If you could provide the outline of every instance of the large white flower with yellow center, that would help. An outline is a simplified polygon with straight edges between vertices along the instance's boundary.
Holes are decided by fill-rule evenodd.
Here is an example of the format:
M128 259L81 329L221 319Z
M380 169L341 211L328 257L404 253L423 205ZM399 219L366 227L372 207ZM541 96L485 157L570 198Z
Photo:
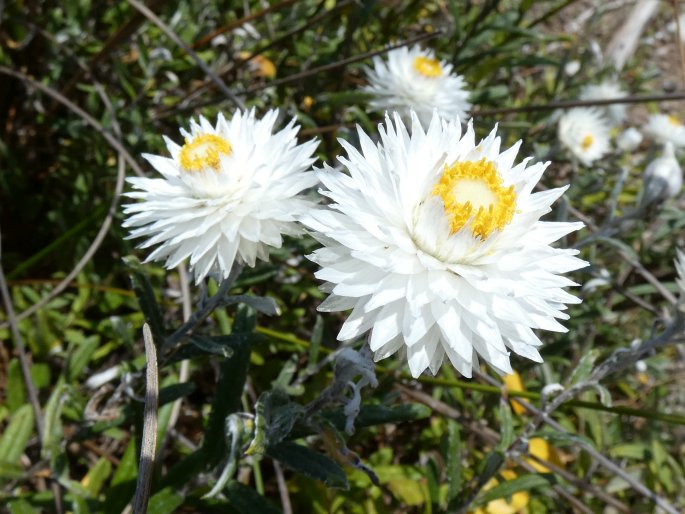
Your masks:
M435 115L426 132L415 115L410 136L398 115L379 127L381 142L377 145L359 128L361 153L345 141L340 141L348 155L339 159L350 175L327 167L317 173L332 203L330 209L312 211L302 219L325 246L309 257L322 267L315 275L327 282L322 288L331 294L318 308L323 311L352 310L337 338L349 341L371 330L369 342L377 361L398 351L405 352L414 378L428 368L435 374L446 355L458 371L469 378L480 357L500 372L511 373L510 351L540 362L539 341L532 328L566 331L556 318L566 319L565 304L580 302L561 288L577 284L559 274L583 267L587 263L575 257L576 250L551 248L550 243L582 227L582 223L544 222L539 220L566 188L532 193L547 164L513 164L520 142L500 154L500 141L494 131L477 145L471 124L463 135L458 121L447 122Z
M257 258L268 260L269 246L281 247L283 234L296 235L302 231L295 221L316 203L300 193L317 184L317 177L309 169L315 159L312 155L318 145L314 140L298 145L296 140L297 128L294 119L281 131L272 134L278 113L270 110L261 120L256 118L254 110L244 113L238 112L228 121L220 114L215 127L201 116L199 124L192 120L190 132L180 129L185 141L181 147L165 137L170 158L150 154L143 155L163 178L128 178L135 191L126 195L143 201L123 206L127 217L123 225L131 229L131 238L146 237L140 248L160 245L148 256L147 261L165 259L167 268L172 268L187 259L198 283L211 271L216 271L226 278L235 260L253 267Z
M610 151L609 133L610 129L607 121L602 115L601 110L594 108L575 108L569 110L562 115L558 123L558 136L560 141L571 153L577 159L587 167Z
M670 115L659 113L650 116L644 130L646 134L652 138L658 143L662 144L671 143L677 148L681 147L685 147L685 126L681 120L674 115Z
M422 123L428 126L435 108L444 117L450 119L459 117L463 121L471 105L468 100L469 92L464 89L465 82L462 76L453 73L451 65L436 59L431 51L423 50L418 46L410 48L404 47L388 52L386 61L379 57L373 58L373 68L367 68L369 84L363 89L374 97L370 102L370 108L382 112L397 111L407 123L410 119L410 111L415 111Z

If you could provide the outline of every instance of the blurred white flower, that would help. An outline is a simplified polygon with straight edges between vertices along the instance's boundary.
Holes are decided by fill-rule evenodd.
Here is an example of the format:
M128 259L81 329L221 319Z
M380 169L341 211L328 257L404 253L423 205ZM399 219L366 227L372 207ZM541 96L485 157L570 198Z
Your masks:
M685 127L681 121L676 117L672 115L662 114L652 114L649 118L644 130L647 135L654 139L657 143L662 144L671 143L676 147L685 147Z
M501 373L511 373L510 350L538 362L542 360L537 348L542 344L532 328L566 332L556 318L567 319L565 304L581 301L561 288L578 284L558 274L584 267L587 263L575 257L577 250L551 248L550 243L582 227L582 223L544 222L539 218L550 211L550 205L563 194L567 187L532 193L548 163L529 164L529 158L513 166L521 142L502 152L495 131L477 145L470 122L464 135L457 120L447 121L435 115L426 131L413 114L410 135L397 113L379 126L381 142L377 145L358 127L361 153L345 141L340 141L348 156L338 158L350 174L327 167L317 173L325 189L320 192L332 200L332 209L311 211L303 220L325 246L308 257L322 267L315 275L327 283L321 288L331 294L318 308L324 312L353 309L338 335L338 340L352 340L371 330L369 343L377 361L399 351L406 355L412 375L417 378L427 367L436 374L446 354L459 373L470 377L479 356Z
M580 61L576 60L572 60L572 61L567 62L564 68L564 72L569 76L573 76L574 75L580 70L581 66Z
M627 96L627 93L621 89L617 83L605 81L599 84L585 86L581 89L580 100L605 100L623 98ZM616 104L595 107L604 114L610 123L614 126L620 125L626 117L626 108L625 104L616 103Z
M673 144L669 142L665 144L663 154L648 164L643 175L643 190L641 202L641 206L646 206L658 201L662 201L674 197L679 194L683 184L682 171L678 162L675 157Z
M639 146L643 139L643 137L640 131L633 127L630 127L626 129L617 137L616 144L619 149L625 152L629 152L635 150Z
M606 120L602 115L600 110L593 108L573 108L564 113L558 121L558 136L562 144L583 164L588 166L609 152L609 126Z
M220 114L215 127L200 116L199 124L192 120L190 133L180 129L186 143L180 146L165 137L171 158L147 154L143 155L163 178L128 178L135 191L126 195L143 201L124 205L124 211L127 216L123 226L131 229L130 238L146 237L140 248L159 245L148 257L146 261L166 259L165 265L169 270L188 258L198 283L211 271L218 271L223 277L227 277L235 260L253 267L257 258L268 260L269 246L281 247L283 234L296 235L302 232L295 220L316 203L298 193L317 184L316 174L307 171L315 159L312 155L318 143L312 140L298 146L296 136L299 127L294 126L294 118L281 132L271 133L279 112L271 110L261 119L256 119L253 110L245 113L238 112L228 121Z
M370 108L380 112L397 111L408 124L410 117L410 111L414 110L422 122L427 125L431 119L434 109L438 110L439 114L448 119L458 118L463 122L471 105L468 100L469 93L466 89L463 77L452 72L452 65L436 59L432 51L421 49L418 45L410 48L403 47L387 52L387 62L379 57L373 58L373 68L366 68L369 84L363 89L375 97L370 101Z

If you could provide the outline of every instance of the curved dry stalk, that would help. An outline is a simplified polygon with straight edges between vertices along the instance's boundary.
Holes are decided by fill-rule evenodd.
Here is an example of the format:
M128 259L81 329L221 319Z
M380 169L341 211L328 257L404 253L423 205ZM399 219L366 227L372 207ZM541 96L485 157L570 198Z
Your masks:
M127 0L130 4L159 28L170 39L190 56L202 70L216 85L224 95L235 103L240 109L245 110L246 106L227 86L199 57L190 46L183 42L177 34L155 14L146 6L137 0Z
M16 78L48 95L71 110L102 135L112 147L119 151L119 162L114 193L106 216L97 234L84 254L72 270L57 286L38 302L16 316L17 321L21 321L44 307L50 301L63 292L91 259L105 238L110 227L123 189L125 176L125 161L138 173L142 175L142 170L120 141L102 126L99 122L78 106L53 89L19 72L0 66L0 73ZM0 323L0 328L7 328L8 322Z

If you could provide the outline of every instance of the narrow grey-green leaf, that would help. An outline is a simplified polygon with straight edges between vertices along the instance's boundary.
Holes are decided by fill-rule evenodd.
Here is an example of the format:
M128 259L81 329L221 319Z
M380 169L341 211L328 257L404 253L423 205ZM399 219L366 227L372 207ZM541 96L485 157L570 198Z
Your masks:
M459 495L461 488L461 475L462 471L461 460L461 436L459 426L454 420L448 420L447 455L447 462L446 475L448 486L447 501L450 502Z
M283 442L277 445L267 448L267 455L279 461L286 467L294 471L304 475L321 481L329 487L348 488L348 482L345 474L343 470L335 461L320 453L301 445L296 444L292 442Z
M33 432L34 417L32 409L30 405L26 404L17 409L12 415L8 425L0 438L0 460L11 464L16 463L24 451L26 445Z
M177 508L183 503L184 499L181 495L177 494L173 488L167 487L154 494L150 499L147 511L148 514L171 514L177 511Z
M528 474L510 480L506 480L501 482L489 490L474 502L474 505L484 505L495 499L503 498L507 498L518 492L530 490L534 488L546 488L550 487L550 482L545 476L538 474Z
M499 412L500 416L501 436L500 441L497 448L503 451L509 447L513 441L514 437L513 422L511 409L508 401L500 398Z
M248 487L236 481L231 481L224 490L231 506L237 510L241 514L282 514L281 511L265 498L257 493L254 489Z
M588 377L592 371L594 364L599 354L596 349L592 349L583 356L578 363L572 373L569 380L569 385L574 385L583 381L588 378Z

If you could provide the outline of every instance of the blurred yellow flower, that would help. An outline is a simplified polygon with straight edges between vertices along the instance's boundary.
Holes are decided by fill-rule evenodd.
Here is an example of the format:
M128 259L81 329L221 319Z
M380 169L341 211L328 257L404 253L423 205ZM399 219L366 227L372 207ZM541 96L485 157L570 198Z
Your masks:
M550 445L547 441L541 438L532 438L529 442L528 451L531 455L555 465L561 467L563 464L556 449ZM527 463L531 465L535 470L541 473L549 473L550 471L547 467L532 459L526 459Z
M529 502L529 496L527 492L522 491L514 494L509 498L500 498L490 501L484 506L472 511L472 514L516 514L522 512L522 510ZM499 481L495 478L491 478L483 488L483 491L487 491L498 485ZM509 470L505 470L500 473L503 478L510 480L516 478L516 472Z
M255 55L248 63L249 68L256 76L269 79L273 79L276 75L277 70L273 62L262 55ZM252 53L244 51L239 53L240 59L248 59Z
M515 370L512 374L504 375L503 377L503 381L505 388L509 391L525 391L525 387L520 376ZM514 401L510 401L511 406L514 412L518 415L520 415L528 411L519 403Z

